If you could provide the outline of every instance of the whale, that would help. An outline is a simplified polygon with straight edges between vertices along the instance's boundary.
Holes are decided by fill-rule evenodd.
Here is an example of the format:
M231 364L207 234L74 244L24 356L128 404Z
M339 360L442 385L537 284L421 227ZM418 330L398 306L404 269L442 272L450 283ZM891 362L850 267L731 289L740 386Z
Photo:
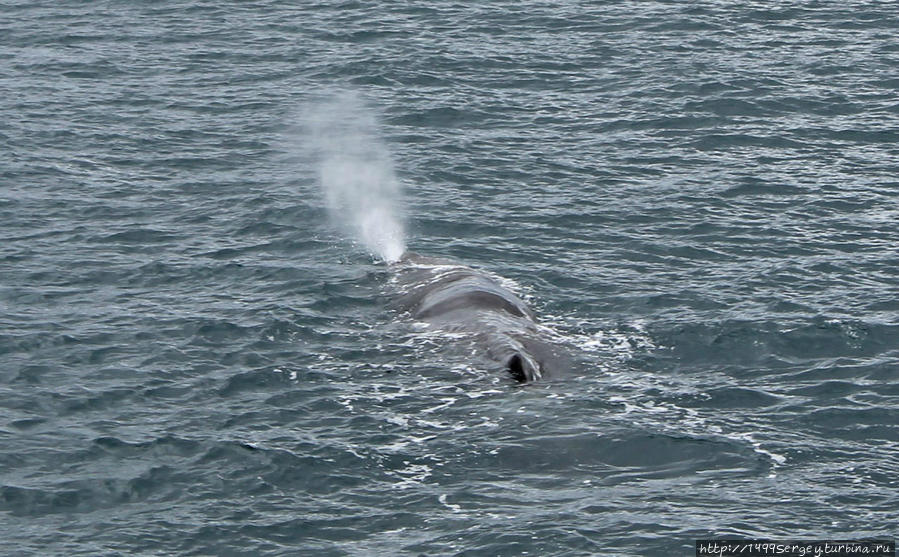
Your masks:
M407 252L391 266L399 293L391 307L398 312L425 323L432 328L469 338L486 359L509 373L516 382L525 383L563 374L569 364L563 346L552 340L549 329L539 326L535 315L522 300L497 280L486 273L450 260L428 257L412 252Z

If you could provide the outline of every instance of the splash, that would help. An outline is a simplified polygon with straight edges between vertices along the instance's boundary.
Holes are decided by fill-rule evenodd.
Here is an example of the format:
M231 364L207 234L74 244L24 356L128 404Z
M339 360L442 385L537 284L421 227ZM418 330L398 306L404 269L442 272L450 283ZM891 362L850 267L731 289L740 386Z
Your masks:
M336 223L375 255L388 262L398 261L405 251L404 225L401 216L401 185L395 174L389 152L378 132L377 120L357 94L341 93L309 107L307 114L308 137L317 160L320 186L332 216Z

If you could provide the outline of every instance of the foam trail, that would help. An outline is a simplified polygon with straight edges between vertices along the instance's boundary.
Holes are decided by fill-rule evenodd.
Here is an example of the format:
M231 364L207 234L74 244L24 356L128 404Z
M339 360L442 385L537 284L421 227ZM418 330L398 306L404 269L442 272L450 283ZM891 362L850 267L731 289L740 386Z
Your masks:
M310 144L318 159L319 182L333 218L339 225L350 233L372 253L389 263L398 260L405 251L404 225L401 216L401 185L394 172L390 155L379 135L376 118L356 94L342 93L325 102L318 103L310 107L307 117Z

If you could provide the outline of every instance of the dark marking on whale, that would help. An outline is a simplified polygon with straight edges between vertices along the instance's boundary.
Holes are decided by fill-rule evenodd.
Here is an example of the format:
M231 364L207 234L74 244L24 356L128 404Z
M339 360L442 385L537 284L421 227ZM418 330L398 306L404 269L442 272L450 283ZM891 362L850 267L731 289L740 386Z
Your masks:
M391 265L400 293L392 305L394 309L441 330L457 333L464 333L473 340L487 358L509 372L516 381L528 382L559 374L567 370L569 361L563 347L549 339L546 330L538 325L534 314L521 299L494 279L484 273L449 260L429 258L408 251L399 261Z

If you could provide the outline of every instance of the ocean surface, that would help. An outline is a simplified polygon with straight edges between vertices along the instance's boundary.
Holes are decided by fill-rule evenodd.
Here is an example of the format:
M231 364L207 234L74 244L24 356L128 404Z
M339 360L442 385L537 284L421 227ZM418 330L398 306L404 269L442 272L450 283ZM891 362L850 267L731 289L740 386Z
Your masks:
M899 15L896 2L673 2L506 1L471 3L412 0L392 2L5 1L0 4L0 549L4 555L319 555L693 555L695 539L720 537L798 539L896 538L899 524ZM546 330L577 353L579 364L565 375L521 386L453 335L430 330L393 310L393 258L405 248L491 273L529 303Z

